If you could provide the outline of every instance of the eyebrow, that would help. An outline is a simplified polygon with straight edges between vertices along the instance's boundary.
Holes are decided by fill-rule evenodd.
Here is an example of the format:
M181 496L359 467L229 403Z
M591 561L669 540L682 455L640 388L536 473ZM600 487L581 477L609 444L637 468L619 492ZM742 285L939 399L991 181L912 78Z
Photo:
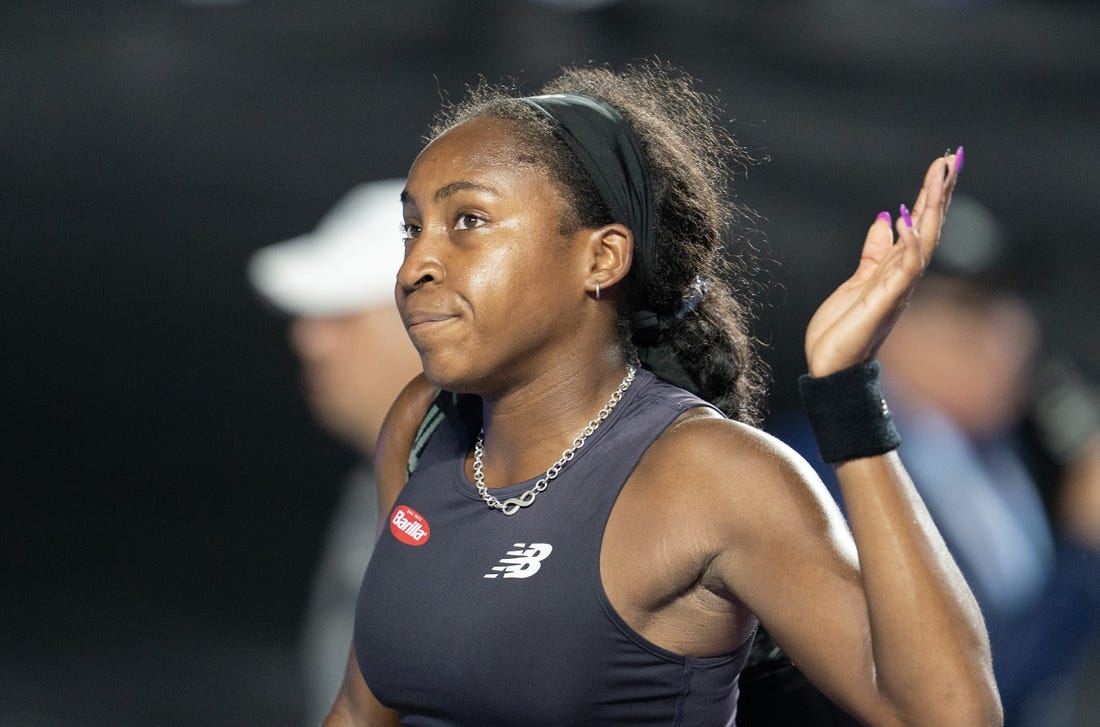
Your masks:
M465 191L469 190L486 192L495 196L500 196L500 191L496 188L490 185L469 180L461 180L449 183L437 189L434 195L434 201L438 202L453 196L460 191ZM406 203L415 201L407 191L402 191L401 196L401 202Z

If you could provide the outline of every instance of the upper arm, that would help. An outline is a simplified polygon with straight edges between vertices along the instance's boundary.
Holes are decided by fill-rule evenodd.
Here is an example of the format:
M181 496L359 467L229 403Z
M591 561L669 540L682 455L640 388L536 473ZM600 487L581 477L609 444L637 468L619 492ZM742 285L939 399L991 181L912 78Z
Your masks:
M769 471L760 472L751 482L761 490L748 517L736 517L735 538L729 541L715 562L724 583L753 611L786 653L819 688L843 706L869 705L876 700L869 614L856 550L851 534L835 502L810 467L780 456Z
M706 505L713 549L705 577L749 608L802 671L831 698L858 714L868 715L876 700L868 611L854 541L840 510L808 463L781 442L757 430L729 421L704 419L688 422L685 433L694 443L678 447L681 457L691 457L691 470L683 460L676 465L682 471L695 471L701 499Z
M709 575L753 611L786 653L818 688L858 719L871 724L999 724L1000 707L989 657L988 641L978 608L895 453L852 460L837 468L852 525L851 530L812 468L788 447L769 436L731 423L729 432L703 438L718 451L708 459L715 491L708 494L708 504L713 503L716 546ZM723 476L716 461L737 469Z

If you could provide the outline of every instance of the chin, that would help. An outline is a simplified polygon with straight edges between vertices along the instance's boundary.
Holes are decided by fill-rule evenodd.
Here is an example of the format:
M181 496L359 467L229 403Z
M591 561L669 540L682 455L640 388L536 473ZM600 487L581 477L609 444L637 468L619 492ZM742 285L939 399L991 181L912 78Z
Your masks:
M470 365L471 360L476 361L478 357L470 356L452 356L432 355L426 352L421 354L421 360L425 376L433 386L450 392L481 394L484 387L480 385L485 381L485 371L474 371Z
M475 389L465 377L439 372L432 372L425 366L425 376L432 385L440 389L457 393L478 393Z

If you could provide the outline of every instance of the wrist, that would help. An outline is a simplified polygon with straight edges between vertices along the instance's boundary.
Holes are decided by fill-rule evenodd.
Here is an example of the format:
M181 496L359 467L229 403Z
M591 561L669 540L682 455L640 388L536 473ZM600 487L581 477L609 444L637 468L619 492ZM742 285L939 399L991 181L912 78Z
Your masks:
M871 361L821 376L802 375L799 380L799 391L816 438L822 459L831 464L882 454L896 449L901 441L881 390L879 362Z

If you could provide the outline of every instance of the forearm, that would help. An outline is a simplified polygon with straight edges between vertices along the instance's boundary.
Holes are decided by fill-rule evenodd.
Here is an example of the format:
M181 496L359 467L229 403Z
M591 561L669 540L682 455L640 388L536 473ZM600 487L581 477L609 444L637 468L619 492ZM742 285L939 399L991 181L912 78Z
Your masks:
M866 599L877 690L891 705L902 723L986 725L1001 723L1000 703L993 676L988 638L977 604L897 456L891 453L841 462L836 469L858 552Z

